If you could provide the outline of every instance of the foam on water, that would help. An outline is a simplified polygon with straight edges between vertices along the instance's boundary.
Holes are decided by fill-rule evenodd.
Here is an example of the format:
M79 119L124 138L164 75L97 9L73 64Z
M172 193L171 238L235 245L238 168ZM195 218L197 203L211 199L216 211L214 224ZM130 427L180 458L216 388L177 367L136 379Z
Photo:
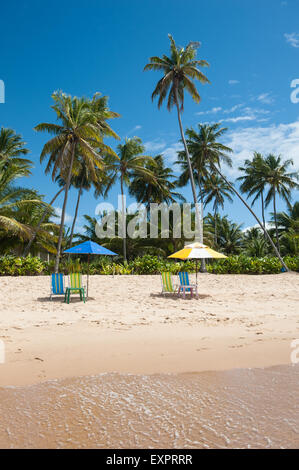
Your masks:
M8 387L0 389L0 448L10 447L35 448L41 447L62 448L80 447L111 448L263 448L299 448L299 366L281 366L267 369L238 370L192 374L140 376L116 374L110 374L53 381L28 387Z

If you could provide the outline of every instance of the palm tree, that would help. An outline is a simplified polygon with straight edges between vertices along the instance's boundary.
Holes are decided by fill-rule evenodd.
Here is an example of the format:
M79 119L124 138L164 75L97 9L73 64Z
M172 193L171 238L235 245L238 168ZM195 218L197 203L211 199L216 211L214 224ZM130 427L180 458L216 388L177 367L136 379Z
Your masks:
M0 163L0 230L3 235L17 237L21 239L28 239L32 232L32 227L28 224L20 222L20 214L26 207L32 211L38 206L40 207L45 205L35 191L14 185L16 179L30 174L29 164L19 163L13 163L3 160Z
M103 143L103 130L95 104L91 104L90 100L82 98L72 97L61 92L55 92L52 96L54 103L52 107L61 123L61 125L48 123L42 123L36 126L34 130L51 133L55 135L44 145L40 158L42 162L48 154L49 158L46 169L46 173L52 170L52 179L54 180L59 170L60 175L65 181L65 193L62 211L55 266L55 272L58 272L59 263L64 226L66 207L73 169L75 159L75 155L79 155L84 161L92 178L96 178L95 167L102 168L103 166L102 158L97 149L114 156L113 150Z
M29 240L24 249L22 257L26 257L29 253L32 245L40 229L46 218L47 217L48 217L50 212L55 201L58 197L65 189L65 183L62 179L62 186L59 190L54 196L47 207L44 209L41 215L40 219L37 224L34 228L33 232Z
M278 227L280 234L280 238L284 249L286 253L291 254L298 255L299 251L299 202L296 202L293 206L289 206L286 212L279 212L276 216ZM274 214L272 220L275 224Z
M158 96L158 107L159 109L168 95L167 107L169 111L176 106L179 125L181 136L186 154L186 157L196 213L197 227L201 231L200 217L192 168L190 157L183 129L181 117L181 113L184 107L184 90L186 89L196 103L200 103L200 96L193 82L196 78L201 84L209 83L208 78L200 71L199 67L204 67L210 65L204 60L196 60L197 49L200 43L191 42L184 48L177 46L172 36L169 33L170 45L170 56L163 55L161 58L156 56L150 57L149 62L143 69L146 70L163 71L163 76L158 82L152 94L152 101Z
M176 183L172 181L175 177L171 168L165 166L164 160L162 155L158 155L153 158L154 162L150 161L145 164L145 166L152 174L148 175L142 175L137 173L133 176L133 180L129 187L129 194L135 197L138 203L146 204L147 209L149 209L151 203L155 203L159 204L164 202L168 204L176 201L176 199L183 201L185 200L181 194L174 191L176 187ZM153 173L155 180L152 176Z
M13 163L21 167L27 167L28 169L32 167L32 162L29 160L22 157L30 152L25 146L26 144L22 139L20 135L15 133L15 131L11 129L2 127L0 131L0 162L8 164Z
M251 206L253 207L258 198L260 198L261 202L262 215L263 225L265 228L265 209L264 194L266 183L263 177L263 170L265 162L263 155L257 152L255 152L252 160L246 159L243 167L239 167L239 170L243 172L244 175L236 179L242 182L240 189L242 193L246 193L249 197L253 197Z
M219 207L224 208L224 203L226 198L229 202L234 202L231 196L233 193L231 189L219 175L213 173L205 178L200 196L204 195L204 206L206 207L209 203L213 202L214 217L215 223L214 238L216 246L217 244L217 218Z
M241 228L242 226L232 222L228 220L227 216L219 217L218 228L219 237L218 237L220 249L226 254L229 255L238 254L242 248L243 240L243 234Z
M216 123L212 125L198 123L198 130L191 128L186 129L187 141L187 145L191 155L191 160L195 181L197 181L201 202L201 211L203 215L204 193L204 182L208 177L208 175L215 172L211 166L211 162L216 162L219 166L221 161L230 166L232 165L230 156L228 154L232 152L232 149L218 142L218 139L226 132L227 128L220 128L220 124ZM178 162L181 166L182 172L179 179L179 185L184 186L188 181L188 167L186 158L186 154L184 151L178 153ZM205 260L202 260L201 267L201 271L205 273ZM203 243L203 231L202 229L200 242Z
M269 247L266 241L262 231L257 227L253 227L249 229L244 233L244 240L243 244L246 255L252 257L259 257L257 258L263 257L267 255L269 251Z
M227 179L223 174L220 168L220 164L221 160L226 159L228 163L227 156L225 150L221 150L221 145L211 136L214 134L219 138L227 129L225 128L219 129L220 124L213 124L212 126L206 125L207 131L211 134L209 139L212 139L213 145L209 148L206 149L205 154L206 160L212 171L218 173L219 175L233 192L241 201L250 212L258 223L259 224L277 256L279 259L285 271L289 271L280 254L276 246L265 227L258 217L249 205L242 196L237 190Z
M270 154L265 160L262 174L265 181L269 187L266 197L265 202L266 207L273 201L274 218L276 235L276 242L278 251L280 252L279 234L277 216L277 209L276 205L277 201L277 196L281 197L290 206L291 194L291 190L299 188L299 184L296 182L299 180L299 176L298 172L288 172L289 168L294 162L290 159L283 162L281 156L277 156Z
M118 177L120 180L122 203L122 226L123 248L123 252L124 260L127 261L126 246L126 220L124 198L124 185L130 187L132 178L137 175L147 180L151 178L155 182L155 178L153 174L145 165L150 162L154 165L154 159L148 156L142 155L145 149L140 138L134 137L130 139L126 139L124 144L118 144L117 149L118 154L117 158L113 157L107 157L107 168L111 175L105 193L106 195Z

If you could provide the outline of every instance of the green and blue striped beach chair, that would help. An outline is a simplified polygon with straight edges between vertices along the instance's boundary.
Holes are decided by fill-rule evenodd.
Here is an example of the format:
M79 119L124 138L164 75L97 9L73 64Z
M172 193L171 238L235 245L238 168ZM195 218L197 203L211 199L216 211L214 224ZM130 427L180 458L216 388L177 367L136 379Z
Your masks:
M65 295L64 282L64 275L61 273L53 273L51 277L51 281L50 298L52 301L52 296L55 295Z
M179 295L182 292L185 298L185 293L188 292L190 292L192 297L195 290L196 294L196 297L198 297L197 286L196 284L190 284L188 272L179 272L179 276L180 284L178 290Z

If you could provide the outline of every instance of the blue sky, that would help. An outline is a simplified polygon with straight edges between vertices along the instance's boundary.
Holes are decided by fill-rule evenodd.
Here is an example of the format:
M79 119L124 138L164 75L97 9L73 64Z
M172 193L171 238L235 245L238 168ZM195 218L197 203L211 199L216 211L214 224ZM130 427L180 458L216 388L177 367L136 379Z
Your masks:
M198 122L221 122L229 129L223 141L234 149L233 169L224 171L233 180L238 174L238 166L256 150L266 154L271 151L293 159L299 168L299 105L291 102L291 81L299 78L299 0L212 0L208 1L198 0L116 0L110 3L99 0L74 1L56 0L49 2L12 0L1 5L0 51L0 77L5 83L5 103L0 105L0 126L13 128L24 137L31 152L30 157L35 163L32 178L21 181L24 185L37 188L50 200L57 188L39 163L39 155L48 135L34 133L33 128L38 122L55 122L55 116L51 108L51 93L59 88L70 94L90 96L97 91L108 96L111 109L120 113L122 118L112 121L112 126L122 139L136 135L142 138L150 155L163 153L172 167L179 144L179 130L175 112L169 113L166 109L158 110L156 104L151 102L150 95L160 74L152 72L142 73L150 55L160 55L169 51L168 33L172 34L179 45L186 45L190 40L201 41L199 56L210 63L210 68L204 70L212 84L198 87L203 101L196 106L187 95L183 117L184 127L196 126ZM255 224L254 220L238 201L226 204L225 213L246 227ZM90 191L83 196L77 227L80 231L83 214L94 215L97 202ZM67 211L69 224L73 212L76 196L75 190L71 190ZM109 202L116 204L119 187L115 187L108 198ZM190 189L186 188L185 195L191 201ZM117 143L110 139L106 141L114 148ZM283 209L285 204L279 203L279 209ZM56 205L62 206L62 197Z

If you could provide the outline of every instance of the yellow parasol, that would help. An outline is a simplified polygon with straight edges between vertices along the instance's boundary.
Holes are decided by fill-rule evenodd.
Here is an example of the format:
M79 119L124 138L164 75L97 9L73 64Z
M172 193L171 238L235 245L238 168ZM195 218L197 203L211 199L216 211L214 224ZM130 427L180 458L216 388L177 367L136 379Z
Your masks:
M196 259L196 284L197 282L197 259L202 259L208 258L221 259L228 258L221 253L217 252L214 250L203 244L195 242L191 244L187 245L181 250L169 256L168 258L176 258L184 260L191 259Z

